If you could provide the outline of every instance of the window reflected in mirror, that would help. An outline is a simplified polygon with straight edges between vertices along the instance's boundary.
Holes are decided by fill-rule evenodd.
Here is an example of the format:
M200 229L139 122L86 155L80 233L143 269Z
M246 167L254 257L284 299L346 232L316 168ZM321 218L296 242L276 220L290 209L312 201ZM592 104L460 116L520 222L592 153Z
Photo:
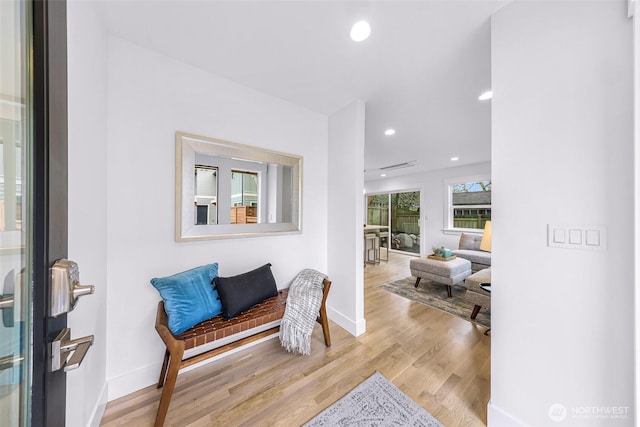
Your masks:
M231 200L232 206L257 206L258 202L257 196L258 190L258 174L256 173L233 170L231 182L232 189Z
M194 225L231 224L251 224L284 223L291 222L294 201L292 167L285 165L214 156L197 156L198 162L195 166L195 200Z
M23 122L16 117L16 120L11 120L4 117L0 117L0 231L14 231L22 229L22 142ZM17 104L15 109L19 112L23 106Z
M258 219L257 215L258 209L258 173L233 170L231 174L231 213L230 224L243 224L258 223Z
M209 166L196 165L195 170L195 225L218 224L217 202L218 174L218 168Z

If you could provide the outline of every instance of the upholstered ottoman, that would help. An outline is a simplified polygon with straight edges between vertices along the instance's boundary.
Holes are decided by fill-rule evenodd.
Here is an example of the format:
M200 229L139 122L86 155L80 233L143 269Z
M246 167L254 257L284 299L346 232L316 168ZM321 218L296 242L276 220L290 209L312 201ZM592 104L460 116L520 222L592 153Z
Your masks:
M475 273L466 278L463 285L467 290L465 295L465 299L475 304L474 308L471 314L471 319L475 319L479 311L483 307L491 308L491 292L484 289L479 285L484 284L491 284L491 268L486 268Z
M427 258L418 258L410 260L410 266L411 274L417 277L414 287L418 287L421 278L429 279L437 283L447 286L447 295L451 298L451 286L463 282L471 273L471 262L465 259L460 258L456 258L448 261L444 261Z

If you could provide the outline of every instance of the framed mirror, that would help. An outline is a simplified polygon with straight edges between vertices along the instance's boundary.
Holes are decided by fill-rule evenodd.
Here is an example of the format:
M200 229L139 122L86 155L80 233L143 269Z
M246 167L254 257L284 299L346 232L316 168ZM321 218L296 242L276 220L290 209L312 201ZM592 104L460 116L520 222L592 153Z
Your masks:
M176 132L176 241L263 236L267 235L301 233L302 176L302 157L232 142L180 132Z

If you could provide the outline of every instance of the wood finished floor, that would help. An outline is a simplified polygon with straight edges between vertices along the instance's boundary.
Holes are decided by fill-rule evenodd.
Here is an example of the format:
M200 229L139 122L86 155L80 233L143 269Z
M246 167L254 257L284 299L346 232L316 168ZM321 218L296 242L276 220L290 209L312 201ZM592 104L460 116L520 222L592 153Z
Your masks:
M485 329L451 315L405 299L378 288L380 283L409 276L409 256L391 253L389 262L365 267L365 313L367 332L356 339L331 321L332 348L325 348L320 326L316 325L312 339L312 354L308 356L291 355L282 349L277 337L186 373L179 375L165 426L299 426L333 403L377 370L447 426L486 426L486 408L490 395L490 337L483 335ZM101 426L149 426L153 424L161 391L151 386L111 402L107 406Z

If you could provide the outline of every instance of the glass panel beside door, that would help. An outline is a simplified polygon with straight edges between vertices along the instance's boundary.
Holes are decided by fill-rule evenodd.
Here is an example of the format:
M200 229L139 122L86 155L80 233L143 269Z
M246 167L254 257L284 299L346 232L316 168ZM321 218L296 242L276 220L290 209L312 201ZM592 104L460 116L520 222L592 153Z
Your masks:
M24 272L27 264L25 249L26 234L30 232L29 222L23 215L27 201L25 194L25 147L31 134L28 71L28 43L27 36L30 32L29 3L21 1L0 1L0 56L2 60L0 64L0 308L0 404L1 424L10 426L28 424L30 411L30 357L31 329L30 308L31 295L29 286L24 285L31 282Z

